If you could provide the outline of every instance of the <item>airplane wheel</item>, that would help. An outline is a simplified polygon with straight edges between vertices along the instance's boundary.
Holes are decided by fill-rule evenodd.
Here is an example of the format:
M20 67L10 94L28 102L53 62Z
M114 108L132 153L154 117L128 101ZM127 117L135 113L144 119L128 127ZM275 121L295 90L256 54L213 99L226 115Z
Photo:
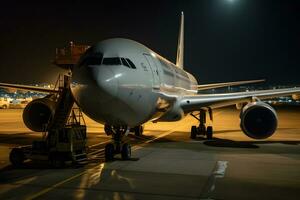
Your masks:
M13 148L11 152L9 157L10 161L11 162L13 166L18 167L22 166L23 162L24 164L25 157L22 150L17 148Z
M213 139L213 127L212 126L208 126L207 128L206 135L207 139L209 140Z
M191 137L190 135L191 139L196 139L197 133L197 127L196 126L192 126L191 129Z
M112 161L114 157L114 145L111 143L110 143L106 145L105 148L105 160L108 161Z
M134 129L134 132L136 136L141 136L143 133L144 128L141 124L140 126L136 126Z
M122 159L125 160L129 160L131 157L131 145L127 143L126 143L124 144L123 144L121 152Z

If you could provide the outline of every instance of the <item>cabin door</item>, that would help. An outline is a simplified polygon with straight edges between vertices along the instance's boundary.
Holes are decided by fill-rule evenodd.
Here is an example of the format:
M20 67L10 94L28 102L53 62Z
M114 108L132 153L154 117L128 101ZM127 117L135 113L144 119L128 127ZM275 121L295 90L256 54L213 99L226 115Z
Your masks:
M147 63L150 67L152 73L153 81L153 89L159 89L160 84L160 80L158 68L152 56L148 54L144 54L145 57L147 61Z

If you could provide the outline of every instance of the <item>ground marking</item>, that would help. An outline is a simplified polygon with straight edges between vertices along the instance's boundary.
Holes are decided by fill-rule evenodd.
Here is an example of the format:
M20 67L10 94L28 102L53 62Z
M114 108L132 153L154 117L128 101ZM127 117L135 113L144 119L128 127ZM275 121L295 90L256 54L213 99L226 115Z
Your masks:
M88 170L86 170L71 177L55 184L29 197L24 199L28 200L32 200L43 195L56 188L70 181L87 173L88 173ZM179 127L177 127L173 129L161 134L158 136L152 139L145 141L144 144L147 144L159 139L168 135L176 131ZM133 151L143 148L142 146L134 146L132 150ZM101 144L107 143L109 141L105 141L97 144L95 145L97 146ZM94 167L90 169L96 169L98 166ZM226 165L226 167L224 169L224 175L227 165L226 163ZM216 114L221 114L221 112L217 112ZM186 126L186 124L181 126L180 127ZM222 162L228 162L226 161L219 161ZM220 167L221 165L221 163L220 162ZM225 165L223 165L221 166L225 166ZM99 152L101 151L100 149ZM223 170L219 171L220 172ZM213 186L214 188L214 185Z
M27 200L32 200L37 198L43 195L60 186L68 182L89 172L89 170L87 170L82 172L81 172L69 178L55 184L45 189L44 189L37 193L26 198L24 199ZM143 143L149 143L154 141L158 139L168 135L176 131L177 130L173 130L175 129L168 131L165 133L160 134L160 135L153 139L149 140ZM134 148L134 146L132 151L138 150L139 149L143 147L140 147ZM96 169L98 166L91 168L91 170Z
M209 200L213 199L211 197L216 187L216 182L217 178L224 178L226 170L228 166L228 161L217 161L217 162L213 170L213 171L208 179L208 180L204 186L201 192L200 200Z
M112 140L108 140L103 142L98 143L88 146L88 148L91 148L105 144L110 142Z

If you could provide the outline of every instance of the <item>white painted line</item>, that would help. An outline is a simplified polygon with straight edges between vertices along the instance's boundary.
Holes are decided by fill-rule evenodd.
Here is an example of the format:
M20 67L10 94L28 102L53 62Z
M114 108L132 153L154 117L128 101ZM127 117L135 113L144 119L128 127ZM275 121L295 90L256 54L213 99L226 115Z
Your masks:
M214 172L213 173L216 177L221 178L223 178L225 174L227 166L228 161L219 161L218 160L217 165Z
M171 130L161 134L154 138L146 141L141 144L137 144L140 145L147 144L159 139L168 135L176 131L174 128L173 130ZM132 149L132 151L134 151L142 148L142 146L134 146Z
M95 144L88 146L88 148L91 148L102 145L103 144L105 144L111 142L111 140L107 140L109 141L106 141Z
M95 151L94 151L87 154L88 155L93 155L98 153L103 152L106 150L104 149L100 149Z
M216 179L219 178L224 178L226 170L228 166L228 161L217 161L217 162L215 166L213 171L208 179L208 180L204 186L201 192L200 200L207 200L211 199L213 193L216 188Z

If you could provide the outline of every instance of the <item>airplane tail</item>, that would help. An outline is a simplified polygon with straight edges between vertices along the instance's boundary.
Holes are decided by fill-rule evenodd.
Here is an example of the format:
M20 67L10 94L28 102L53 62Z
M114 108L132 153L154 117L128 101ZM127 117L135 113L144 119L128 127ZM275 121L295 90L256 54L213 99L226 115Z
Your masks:
M184 60L184 14L185 13L181 12L180 29L179 31L178 42L177 52L176 65L177 66L181 68L183 68Z

